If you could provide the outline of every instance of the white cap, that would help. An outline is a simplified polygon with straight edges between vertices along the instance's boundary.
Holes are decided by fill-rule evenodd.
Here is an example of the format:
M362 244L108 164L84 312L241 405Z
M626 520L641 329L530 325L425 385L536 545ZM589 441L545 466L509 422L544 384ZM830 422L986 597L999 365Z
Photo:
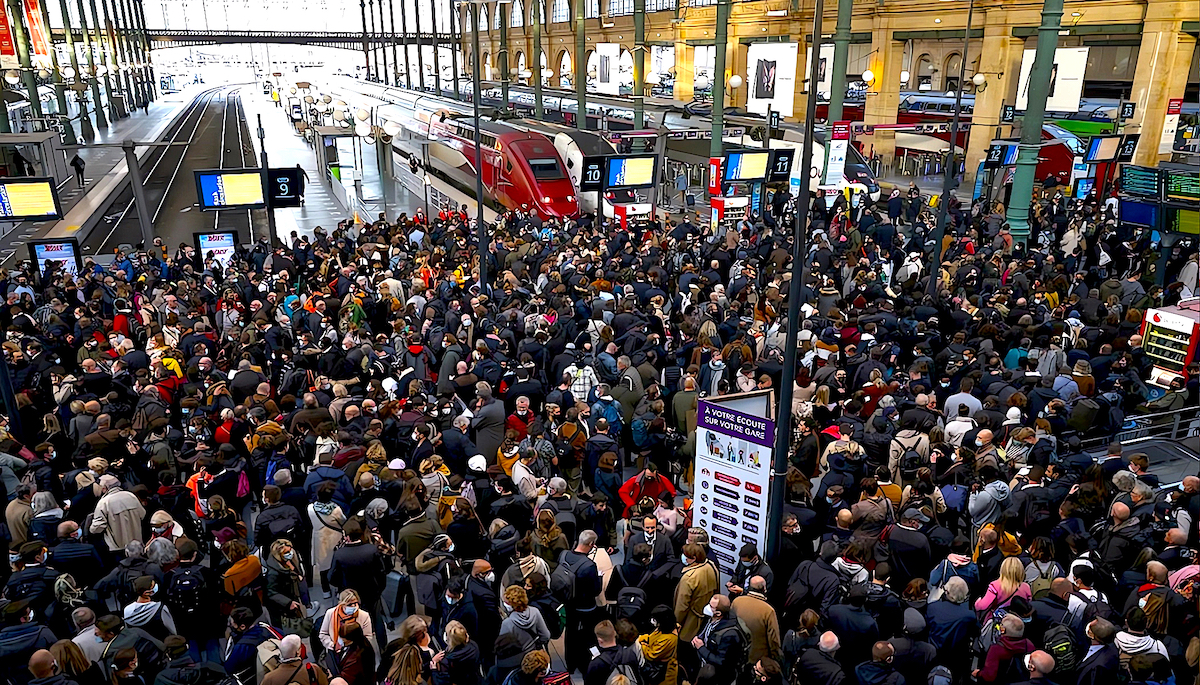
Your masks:
M482 472L487 471L487 463L486 458L482 455L475 455L468 460L467 464L469 469L473 471Z
M398 458L394 458L389 461L387 465L389 469L398 471L406 469L406 464L402 459Z

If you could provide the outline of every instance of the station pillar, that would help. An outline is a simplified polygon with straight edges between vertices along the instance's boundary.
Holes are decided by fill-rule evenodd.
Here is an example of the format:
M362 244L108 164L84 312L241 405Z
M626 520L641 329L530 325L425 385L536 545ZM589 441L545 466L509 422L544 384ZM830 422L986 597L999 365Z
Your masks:
M1011 125L1001 125L1002 112L1004 104L1014 104L1025 40L1012 36L1008 26L1002 22L990 23L985 19L985 31L982 41L980 54L989 57L982 62L979 72L988 80L981 92L977 89L967 143L963 188L969 188L974 182L979 163L985 158L991 139L1010 135Z
M1159 155L1160 145L1169 100L1184 97L1193 54L1196 47L1196 38L1183 32L1182 17L1195 10L1195 5L1189 0L1185 2L1152 2L1148 4L1130 99L1137 104L1133 119L1126 122L1125 131L1139 132L1141 136L1134 157L1134 164L1154 167L1159 161L1168 159L1168 155Z
M875 125L896 123L900 99L901 84L900 80L903 69L904 43L895 39L895 32L888 18L876 16L872 28L872 48L873 54L872 71L877 75L868 92L864 112L864 124ZM895 162L895 132L891 130L876 130L872 139L873 152L879 155L884 166L892 166ZM869 157L870 151L864 150Z
M681 40L674 44L674 66L675 74L673 90L673 98L678 101L685 102L691 102L694 97L694 48Z

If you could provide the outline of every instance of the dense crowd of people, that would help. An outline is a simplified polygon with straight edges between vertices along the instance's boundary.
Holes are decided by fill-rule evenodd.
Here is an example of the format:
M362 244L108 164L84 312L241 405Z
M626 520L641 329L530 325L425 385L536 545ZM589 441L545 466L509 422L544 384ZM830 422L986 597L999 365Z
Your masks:
M691 512L697 399L780 388L784 372L794 206L777 201L766 215L710 227L681 214L629 228L589 216L563 223L516 211L504 215L478 251L473 222L453 208L271 242L264 237L223 264L161 241L72 275L58 263L5 276L4 353L17 396L0 423L0 484L6 497L0 670L11 685L369 684L537 685L581 678L584 685L1029 683L1071 685L1197 682L1200 477L1162 484L1147 456L1109 440L1129 417L1195 408L1197 368L1153 394L1139 327L1145 311L1196 293L1195 246L1161 255L1144 232L1118 223L1108 205L1074 204L1047 188L1029 248L1014 244L999 206L950 204L951 227L940 246L919 193L814 211L802 254L802 316L791 410L795 422L777 553L746 543L733 566L721 564ZM937 246L944 256L931 284L928 257ZM1083 450L1100 439L1101 459Z

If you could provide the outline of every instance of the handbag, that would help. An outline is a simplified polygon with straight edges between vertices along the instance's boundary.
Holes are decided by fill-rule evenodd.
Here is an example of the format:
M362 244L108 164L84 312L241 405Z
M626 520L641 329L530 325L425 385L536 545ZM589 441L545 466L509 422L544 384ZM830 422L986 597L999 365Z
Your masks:
M294 634L302 638L307 638L311 636L314 630L314 623L312 619L302 615L300 616L282 616L280 619L280 627L285 633Z

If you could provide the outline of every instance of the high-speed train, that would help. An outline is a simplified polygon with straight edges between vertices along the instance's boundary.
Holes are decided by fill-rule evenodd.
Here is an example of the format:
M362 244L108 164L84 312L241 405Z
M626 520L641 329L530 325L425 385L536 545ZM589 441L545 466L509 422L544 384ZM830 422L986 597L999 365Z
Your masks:
M429 140L438 144L429 146L429 163L435 172L467 194L474 195L477 171L475 167L475 131L469 108L455 101L407 90L382 86L343 77L330 81L327 93L354 108L364 105L375 107L383 125L390 121L401 129L392 142L393 152L408 158L420 158L422 143ZM486 195L483 201L497 211L520 210L535 212L544 218L564 218L579 215L579 203L575 187L553 142L544 134L529 131L500 122L484 121L480 125L481 174Z

